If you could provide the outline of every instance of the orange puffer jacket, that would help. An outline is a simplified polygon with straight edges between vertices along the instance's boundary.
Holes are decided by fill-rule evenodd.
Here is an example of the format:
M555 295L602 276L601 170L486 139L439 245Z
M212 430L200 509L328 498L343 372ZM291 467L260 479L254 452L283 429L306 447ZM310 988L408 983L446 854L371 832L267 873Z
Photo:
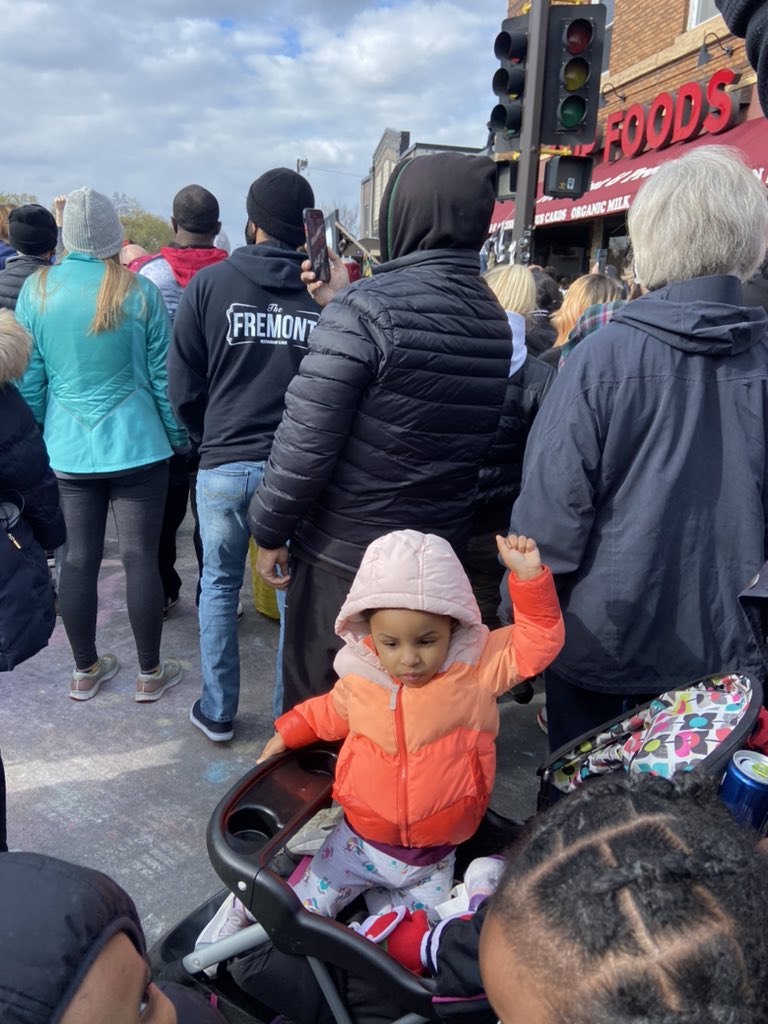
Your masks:
M458 844L474 833L487 807L495 779L495 743L499 722L496 698L522 680L536 675L556 657L564 641L563 623L551 573L547 568L535 579L521 582L511 573L509 586L515 612L515 624L489 633L482 620L465 573L449 544L439 537L400 530L377 540L368 548L336 624L336 631L347 642L334 663L340 678L330 693L306 701L279 718L276 726L288 748L298 748L319 739L344 741L337 764L334 797L343 807L349 823L362 837L380 843L412 847ZM451 616L457 623L442 670L422 688L404 687L385 671L368 637L369 627L360 612L377 608L412 608Z

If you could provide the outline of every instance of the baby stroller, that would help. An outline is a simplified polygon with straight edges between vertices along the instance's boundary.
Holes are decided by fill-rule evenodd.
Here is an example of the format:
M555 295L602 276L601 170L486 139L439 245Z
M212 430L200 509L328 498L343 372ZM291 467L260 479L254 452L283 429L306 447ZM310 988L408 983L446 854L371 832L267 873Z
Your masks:
M391 997L396 1009L387 1019L406 1024L447 1019L448 1015L473 1021L494 1020L487 1003L454 1001L448 1008L436 993L436 981L416 976L378 947L340 922L306 912L286 881L298 865L285 846L320 809L330 805L337 746L317 745L278 756L254 769L232 788L214 811L208 827L208 850L216 872L260 922L200 952L194 951L195 939L227 893L218 893L168 933L150 952L156 977L194 984L214 997L224 1017L236 1024L273 1020L278 999L270 997L270 981L264 979L264 1003L246 994L233 978L233 958L270 940L266 947L284 955L283 974L292 988L316 987L325 999L327 1017L312 1018L351 1024L366 1017L351 1013L338 971L364 981L374 992ZM720 776L733 753L745 745L761 712L762 686L740 674L703 679L634 709L551 755L540 768L539 811L595 776L617 770L648 771L669 776L673 771L696 769ZM457 850L457 876L474 857L503 851L525 825L488 812L475 836ZM203 973L219 963L215 978Z
M536 809L542 812L563 796L592 778L617 770L635 773L645 772L666 777L680 771L701 770L720 778L733 754L746 746L757 724L763 703L763 689L759 681L736 672L697 680L680 689L666 693L617 717L555 751L537 770L541 780Z
M376 993L376 1003L391 1002L394 1011L388 1018L407 1024L444 1019L435 1010L435 981L414 975L375 944L340 922L305 911L287 882L302 858L290 854L285 846L321 809L330 805L338 744L320 744L274 757L245 775L218 804L208 824L207 841L211 863L228 888L212 897L160 939L149 953L156 979L192 984L214 1000L223 1016L234 1024L272 1021L277 1013L268 1007L283 1006L274 988L282 981L294 991L314 986L321 993L327 1007L325 1019L344 1024L367 1017L349 1013L344 978L355 978L354 992L362 988ZM229 891L235 893L259 923L198 952L193 949L196 937ZM499 852L508 846L523 825L488 811L476 834L457 850L457 876L477 856ZM232 976L233 958L255 947L277 952L281 979L273 972L263 980L264 1002L247 994ZM486 1002L471 1001L467 1009L480 1021L485 1007L489 1021L495 1019ZM451 1015L461 1016L461 1006L451 1005ZM354 903L342 916L347 921L356 908Z

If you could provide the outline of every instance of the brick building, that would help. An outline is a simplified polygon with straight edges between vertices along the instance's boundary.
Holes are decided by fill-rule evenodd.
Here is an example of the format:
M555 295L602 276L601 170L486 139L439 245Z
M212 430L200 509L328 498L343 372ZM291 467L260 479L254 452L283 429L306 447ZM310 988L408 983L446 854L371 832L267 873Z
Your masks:
M744 41L730 35L712 0L607 0L608 26L601 87L604 105L600 112L598 141L587 150L595 159L591 190L578 200L557 200L540 197L537 201L533 261L556 266L565 275L576 275L588 269L600 248L608 249L608 261L621 268L627 255L626 209L642 183L662 161L681 155L690 148L714 142L738 147L764 182L768 183L768 121L762 116L754 87L755 76L745 56ZM514 215L514 203L497 204L493 225L505 241ZM520 14L526 5L520 0L509 2L509 16Z

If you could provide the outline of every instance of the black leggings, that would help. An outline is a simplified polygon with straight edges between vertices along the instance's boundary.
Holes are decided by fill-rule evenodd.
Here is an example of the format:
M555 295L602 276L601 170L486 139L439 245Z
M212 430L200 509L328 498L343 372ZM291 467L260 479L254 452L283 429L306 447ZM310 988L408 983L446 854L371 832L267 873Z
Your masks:
M4 770L2 757L0 754L0 852L7 852L8 849L7 844L6 808L6 788Z
M67 539L62 551L58 589L60 611L78 670L86 670L97 662L96 633L98 575L103 555L107 512L111 503L116 525L120 557L125 571L128 615L136 646L141 672L150 672L158 667L162 626L163 591L158 564L158 547L169 474L168 463L161 462L127 475L96 479L59 479L60 498L67 529Z

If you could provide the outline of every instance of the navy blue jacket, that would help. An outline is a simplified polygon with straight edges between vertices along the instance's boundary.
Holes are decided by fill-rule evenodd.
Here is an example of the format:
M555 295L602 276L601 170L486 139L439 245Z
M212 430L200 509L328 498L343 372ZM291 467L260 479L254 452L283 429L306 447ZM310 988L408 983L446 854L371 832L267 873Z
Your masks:
M552 668L569 682L593 691L616 693L660 692L719 670L759 671L760 656L738 604L738 593L766 560L768 441L768 315L761 309L742 307L741 283L734 277L706 277L666 287L627 304L608 325L579 344L556 379L533 426L525 457L522 492L512 512L511 529L535 537L556 578L564 615L566 642Z
M286 393L286 409L275 438L265 475L251 503L247 520L258 545L275 549L293 537L293 550L306 560L355 572L369 542L393 530L409 528L441 535L460 550L468 540L478 487L478 471L496 436L506 393L512 343L507 316L480 275L478 252L454 249L416 251L383 264L373 276L342 290L324 310L309 343L309 351Z
M59 547L65 541L65 526L59 502L57 481L50 467L44 441L30 409L13 384L0 382L0 502L10 502L24 513L21 520L11 526L12 540L0 522L0 626L0 671L8 670L46 646L55 624L54 596L44 550Z

